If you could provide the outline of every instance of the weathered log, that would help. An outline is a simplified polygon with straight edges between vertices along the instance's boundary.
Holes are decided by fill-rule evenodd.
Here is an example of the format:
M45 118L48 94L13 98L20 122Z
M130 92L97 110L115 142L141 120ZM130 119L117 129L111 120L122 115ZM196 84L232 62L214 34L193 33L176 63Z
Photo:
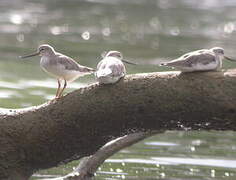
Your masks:
M0 110L0 179L13 180L24 180L31 176L36 170L48 168L76 159L93 154L101 147L110 140L132 132L151 130L236 130L236 81L235 72L214 72L181 74L178 72L170 72L130 75L116 84L103 86L96 84L72 92L56 102L48 103L40 106L22 110Z

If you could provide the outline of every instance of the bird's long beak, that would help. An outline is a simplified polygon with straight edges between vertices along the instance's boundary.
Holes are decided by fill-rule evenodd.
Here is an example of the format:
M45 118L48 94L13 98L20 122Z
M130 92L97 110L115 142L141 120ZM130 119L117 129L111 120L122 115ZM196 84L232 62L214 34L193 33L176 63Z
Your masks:
M236 60L234 59L232 59L226 56L224 56L224 58L230 61L235 61L236 63Z
M22 56L19 56L19 58L23 58L21 59L26 58L38 55L41 53L39 52L34 53L29 55Z
M134 63L127 60L122 59L122 62L132 65L137 65L137 63Z

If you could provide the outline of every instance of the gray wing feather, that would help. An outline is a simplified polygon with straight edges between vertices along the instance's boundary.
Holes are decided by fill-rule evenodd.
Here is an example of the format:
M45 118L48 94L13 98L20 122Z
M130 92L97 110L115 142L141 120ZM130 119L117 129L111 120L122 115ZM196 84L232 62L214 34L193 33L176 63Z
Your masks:
M216 61L215 56L212 52L200 50L190 53L186 54L175 60L171 61L165 64L168 66L185 66L190 67L195 64L201 64L205 65L213 62Z
M120 76L125 75L126 71L124 66L121 64L117 65L111 66L113 76Z
M93 72L94 70L94 69L84 66L83 66L79 64L74 60L71 58L67 56L63 55L60 54L57 59L57 63L58 63L64 66L66 68L64 69L71 70L72 70L84 72Z

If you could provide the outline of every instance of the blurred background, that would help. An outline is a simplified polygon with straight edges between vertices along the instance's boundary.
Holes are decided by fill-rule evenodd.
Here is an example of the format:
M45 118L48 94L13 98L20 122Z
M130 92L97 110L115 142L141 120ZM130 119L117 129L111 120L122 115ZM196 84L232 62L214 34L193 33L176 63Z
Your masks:
M58 83L39 68L39 56L25 60L20 60L17 56L28 54L35 51L40 44L47 43L51 45L58 51L72 57L83 65L95 68L101 57L102 52L109 50L120 50L126 59L143 64L139 66L127 65L128 74L159 71L166 71L172 69L156 66L160 61L173 59L187 52L199 49L220 46L224 48L227 56L236 57L235 49L236 45L236 0L231 0L93 0L0 0L0 51L1 55L0 62L0 108L20 108L40 104L54 97ZM235 133L231 132L222 133L216 132L168 132L163 135L159 135L148 139L120 152L108 160L100 169L97 174L97 179L149 179L198 180L224 179L235 180L236 176L236 154ZM70 171L77 162L73 162L68 165L37 173L34 178L64 174ZM90 75L79 79L68 86L67 92L94 82L94 77ZM224 61L223 68L236 68L236 63Z

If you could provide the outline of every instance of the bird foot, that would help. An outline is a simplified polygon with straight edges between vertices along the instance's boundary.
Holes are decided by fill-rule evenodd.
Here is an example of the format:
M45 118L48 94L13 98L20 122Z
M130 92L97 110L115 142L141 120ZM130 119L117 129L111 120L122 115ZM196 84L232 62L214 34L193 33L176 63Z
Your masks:
M55 97L55 98L50 100L49 102L50 104L53 103L57 102L60 98L61 97Z

